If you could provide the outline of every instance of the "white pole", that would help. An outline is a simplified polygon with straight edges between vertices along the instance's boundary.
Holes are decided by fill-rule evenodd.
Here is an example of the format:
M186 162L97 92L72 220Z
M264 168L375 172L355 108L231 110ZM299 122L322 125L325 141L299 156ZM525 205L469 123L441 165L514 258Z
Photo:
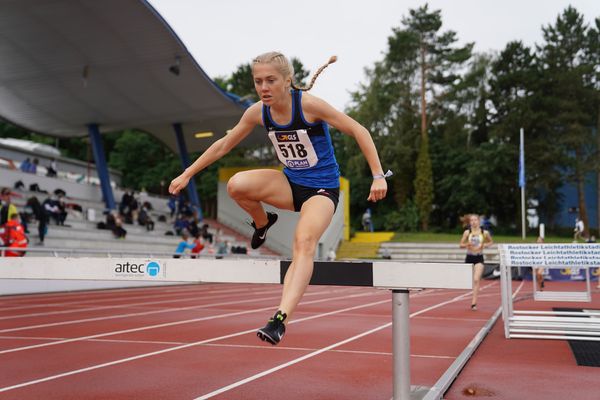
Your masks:
M545 225L544 223L540 223L539 226L539 238L540 236L543 240L545 237Z
M393 400L411 400L410 367L410 327L409 291L405 289L396 289L392 291L392 299L393 309L392 313L393 323L392 327L393 343Z
M521 188L521 201L522 239L525 240L526 236L526 226L525 222L526 218L525 214L526 210L525 197L525 170L524 147L524 130L522 127L520 130L520 135L519 174L519 185Z

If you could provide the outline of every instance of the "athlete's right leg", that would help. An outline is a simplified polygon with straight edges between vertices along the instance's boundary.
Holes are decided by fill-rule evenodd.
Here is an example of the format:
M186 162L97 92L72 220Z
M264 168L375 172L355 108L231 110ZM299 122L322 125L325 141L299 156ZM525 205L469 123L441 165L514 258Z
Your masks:
M227 189L230 196L238 205L248 213L255 223L257 229L265 226L268 222L267 216L261 203L262 202L266 203L280 209L289 210L294 210L292 193L290 185L282 171L271 169L257 169L237 173L230 179L227 185Z

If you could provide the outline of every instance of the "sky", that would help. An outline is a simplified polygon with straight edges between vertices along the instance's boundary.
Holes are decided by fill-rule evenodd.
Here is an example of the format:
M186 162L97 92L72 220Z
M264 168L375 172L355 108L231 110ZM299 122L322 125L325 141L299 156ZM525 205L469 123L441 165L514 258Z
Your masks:
M366 82L365 69L382 59L387 49L387 40L393 29L402 27L401 20L413 9L423 6L426 1L408 0L347 0L343 1L311 0L296 1L278 0L148 0L170 25L205 72L211 77L228 76L240 65L250 62L255 56L268 51L279 51L290 57L297 57L308 71L314 71L334 54L338 57L338 62L329 66L321 75L311 92L342 111L348 106L351 98L350 93ZM457 34L459 45L474 42L476 52L500 52L509 41L520 40L528 47L543 42L541 27L554 24L557 16L569 5L574 6L589 24L600 15L600 0L429 0L429 10L441 10L443 25L441 31L454 30Z

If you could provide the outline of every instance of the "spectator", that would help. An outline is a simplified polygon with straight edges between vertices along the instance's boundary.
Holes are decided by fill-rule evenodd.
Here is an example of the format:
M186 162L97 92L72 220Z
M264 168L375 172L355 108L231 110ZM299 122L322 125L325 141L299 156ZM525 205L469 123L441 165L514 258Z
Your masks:
M384 246L383 248L382 246L381 257L384 259L391 259L392 257L389 248L386 246Z
M56 160L54 157L47 168L47 172L46 176L51 177L56 177L57 175L57 165Z
M544 278L544 268L540 266L536 267L532 267L532 273L535 273L536 277L537 288L538 292L543 290L545 285ZM544 243L544 238L540 236L539 236L536 241L539 245L540 244Z
M37 169L39 162L40 161L36 158L34 158L32 164L31 163L29 172L35 174L37 174Z
M372 220L372 216L370 208L367 208L365 212L362 217L362 222L363 230L367 232L373 232L374 230Z
M217 248L216 255L218 256L222 256L227 255L229 251L228 250L229 244L227 241L223 241L219 240L217 243Z
M174 229L177 235L181 235L184 230L188 232L188 222L187 218L185 218L180 214L178 214L174 223Z
M201 253L204 248L205 247L199 234L199 233L195 235L194 236L194 240L193 242L194 246L191 250L191 258L198 258L200 253Z
M188 230L190 234L194 237L197 235L200 235L200 228L198 227L197 220L194 216L189 216L187 217L188 223Z
M580 240L578 239L583 239L583 235L585 230L585 226L583 221L578 217L577 216L574 231L574 241L572 242L576 243Z
M213 237L212 233L209 232L209 225L207 224L203 224L201 231L202 238L207 241L211 244L213 243Z
M492 234L492 225L490 219L485 215L483 215L481 219L481 227L485 230L486 230Z
M13 215L18 215L18 211L15 205L11 203L11 193L10 189L6 188L2 188L0 195L0 226L4 225L11 219Z
M14 249L27 248L28 240L23 227L19 221L19 214L13 214L9 220L4 226L3 242L5 246ZM25 251L14 251L8 250L4 253L6 257L21 257L25 255Z
M144 204L140 210L138 217L138 222L140 225L145 226L147 231L151 231L154 230L154 223L149 214L149 210L147 208L145 204Z
M123 194L119 206L119 213L124 216L127 219L128 214L130 217L130 210L131 196L128 190L126 189Z
M194 212L192 207L189 201L185 200L179 211L179 213L184 215L185 216L189 217L190 216L194 216Z
M170 211L170 217L173 218L176 212L176 196L172 195L168 197L170 198L169 199L167 204Z
M196 244L190 243L188 243L188 241L189 235L187 231L183 231L181 234L181 240L178 245L173 256L173 258L181 258L184 254L186 249L190 249L190 250L194 249L195 245Z
M31 169L31 163L30 158L26 158L26 160L20 163L20 169L22 172L26 172L29 173Z
M327 261L335 261L336 259L336 254L335 250L331 247L327 255Z
M139 208L139 203L136 197L135 192L132 191L130 197L130 201L129 205L130 211L130 217L132 222L138 220Z
M596 237L593 235L592 235L588 238L587 243L596 243Z
M39 241L36 245L44 245L44 238L47 233L48 216L44 207L40 203L36 196L34 196L28 199L27 204L31 209L34 216L38 222L38 235Z
M54 196L49 196L51 197L46 198L42 204L49 218L51 218L55 221L56 225L63 225L66 218L66 213L64 205L64 201L61 205L61 201Z

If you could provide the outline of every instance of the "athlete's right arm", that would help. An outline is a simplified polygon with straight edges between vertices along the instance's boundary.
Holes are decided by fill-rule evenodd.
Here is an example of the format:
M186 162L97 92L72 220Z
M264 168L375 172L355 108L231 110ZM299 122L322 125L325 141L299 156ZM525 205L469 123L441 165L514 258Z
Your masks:
M468 248L468 234L470 233L466 229L462 236L460 243L460 248Z
M181 174L170 182L169 193L173 194L177 194L186 187L192 177L196 174L224 156L247 136L255 127L261 123L262 111L262 102L258 102L247 109L236 126L229 131L225 136L215 142L191 165Z

